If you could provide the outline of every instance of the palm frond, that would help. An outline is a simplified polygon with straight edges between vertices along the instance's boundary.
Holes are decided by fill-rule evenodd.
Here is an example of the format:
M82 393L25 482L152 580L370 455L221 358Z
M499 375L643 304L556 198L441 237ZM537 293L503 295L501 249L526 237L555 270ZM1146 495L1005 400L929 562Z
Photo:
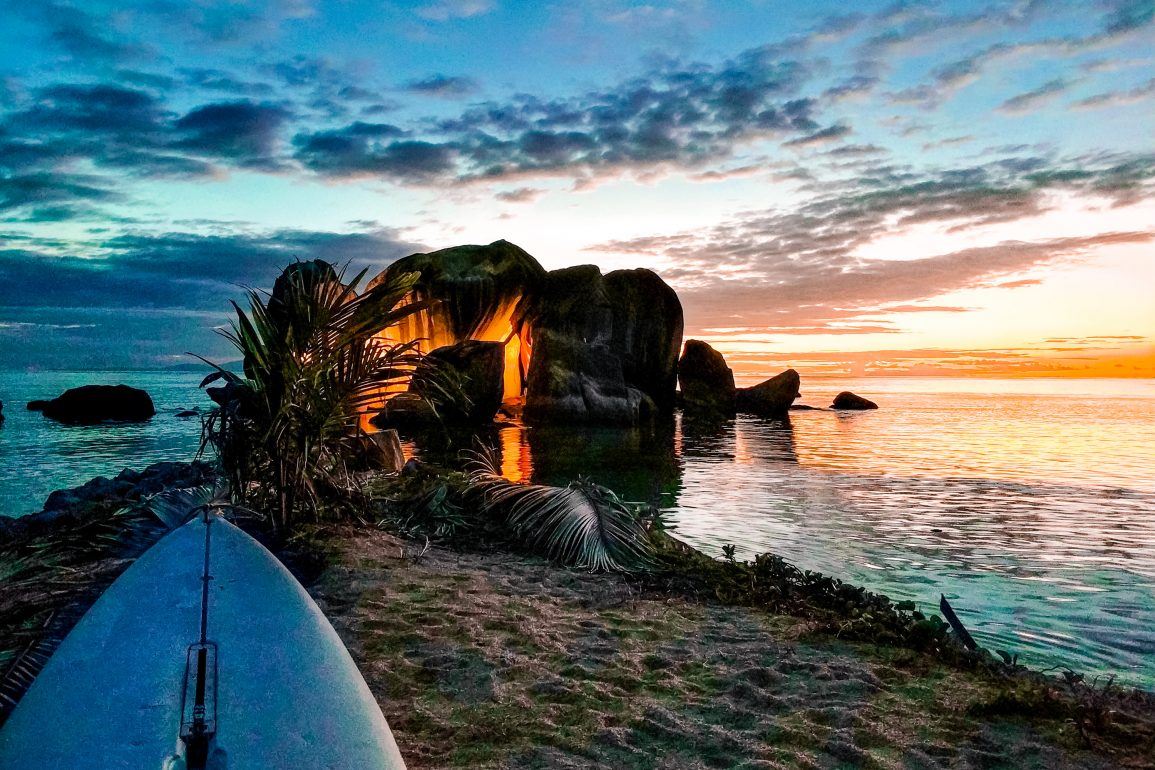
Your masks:
M154 495L143 503L143 508L171 530L179 527L197 513L207 508L215 508L232 507L228 487L224 485L205 485L193 487L168 489Z
M496 456L492 450L482 450L474 454L470 464L470 481L479 494L486 509L503 516L516 535L528 545L567 565L593 571L641 572L651 568L654 549L646 530L635 513L609 489L585 480L579 480L562 487L511 482L500 475Z

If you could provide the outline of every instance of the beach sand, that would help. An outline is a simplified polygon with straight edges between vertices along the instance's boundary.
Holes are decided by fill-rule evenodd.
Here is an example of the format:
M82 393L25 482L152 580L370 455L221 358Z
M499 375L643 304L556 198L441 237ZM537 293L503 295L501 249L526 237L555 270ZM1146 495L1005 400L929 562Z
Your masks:
M1143 756L1113 756L1101 745L1089 751L1072 724L1045 718L975 716L997 711L998 691L992 682L907 651L844 642L811 633L804 621L679 597L646 595L621 577L573 572L534 558L504 553L461 553L407 542L374 530L350 529L324 539L329 564L309 588L350 649L382 707L410 767L609 768L940 767L1089 768L1146 765Z

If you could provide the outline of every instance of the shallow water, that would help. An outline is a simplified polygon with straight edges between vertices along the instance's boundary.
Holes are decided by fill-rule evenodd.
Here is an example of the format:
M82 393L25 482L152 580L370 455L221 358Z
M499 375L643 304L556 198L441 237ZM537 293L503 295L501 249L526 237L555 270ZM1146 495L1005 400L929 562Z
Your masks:
M937 612L938 594L945 593L981 644L1015 653L1034 667L1065 665L1089 673L1117 673L1132 683L1155 688L1155 381L969 380L897 378L803 382L804 403L824 405L842 388L878 400L881 410L861 413L793 412L788 422L742 418L705 432L676 428L659 432L505 427L496 432L507 476L562 484L580 473L611 487L630 500L660 500L682 538L714 554L732 542L741 558L765 551ZM190 459L199 443L199 421L173 417L177 410L208 403L195 388L200 375L183 373L0 373L7 425L0 430L0 513L19 515L37 509L50 490L164 459ZM153 394L159 414L146 424L76 429L57 425L23 409L24 403L91 380L144 387Z
M40 510L46 497L54 490L79 485L96 476L114 476L125 467L139 468L162 460L191 460L200 443L200 419L174 417L177 412L197 407L204 409L213 405L197 387L203 374L185 372L0 372L0 399L6 419L0 430L0 515L17 516ZM145 389L152 396L157 413L149 422L69 427L49 420L39 413L27 411L26 405L29 400L53 398L69 388L87 384L123 384Z

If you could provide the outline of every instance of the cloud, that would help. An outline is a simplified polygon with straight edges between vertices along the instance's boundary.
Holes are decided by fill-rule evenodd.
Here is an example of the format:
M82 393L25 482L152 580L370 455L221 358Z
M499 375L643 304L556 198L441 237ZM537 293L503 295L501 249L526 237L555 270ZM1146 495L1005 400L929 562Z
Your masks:
M462 98L476 92L479 88L479 84L473 78L458 76L449 76L437 74L426 78L409 82L405 87L407 91L424 95L450 99Z
M1034 89L1017 95L1006 100L996 109L1001 112L1011 114L1023 114L1032 111L1053 101L1061 94L1067 91L1072 85L1071 81L1061 78L1055 78Z
M1130 32L1150 25L1155 18L1155 2L1151 0L1108 0L1104 4L1109 10L1106 19L1105 31L1107 35L1116 35Z
M405 147L379 140L359 141L360 168L354 167L354 155L344 151L336 164L323 153L298 150L298 160L317 173L347 176L394 173L392 157L401 150L420 153L422 162L415 171L407 164L401 166L404 179L430 181L450 178L493 181L532 175L564 175L576 178L638 170L653 171L664 168L695 169L710 161L730 157L739 146L760 140L811 134L818 130L816 100L795 96L811 73L798 61L781 59L775 46L765 46L748 50L715 66L665 61L641 77L569 98L544 99L522 94L503 102L484 102L416 131ZM308 148L315 133L302 132L293 140L298 148ZM349 127L326 130L326 136L347 135Z
M662 265L661 274L679 288L691 325L813 329L824 328L835 334L871 325L875 315L914 305L924 308L931 299L960 289L984 286L1032 286L1035 279L1015 277L1038 266L1062 263L1111 244L1155 242L1155 230L1124 231L1077 238L1044 238L1028 242L1011 241L908 260L862 258L858 250L880 237L917 223L938 223L960 229L1036 216L1046 210L1046 196L1057 188L1100 194L1112 187L1123 200L1131 193L1120 182L1148 189L1155 175L1149 158L1071 159L1070 165L1084 169L1080 174L1063 173L1065 166L1024 157L998 161L982 166L949 170L921 178L893 174L885 166L841 185L823 184L823 194L791 211L751 212L702 231L609 242L593 247L593 251L633 255Z
M541 189L528 187L520 187L515 189L500 192L496 194L496 198L502 202L513 203L518 203L531 202L537 199L545 192Z
M428 21L445 22L450 20L471 18L489 13L497 6L494 0L440 0L416 8L414 12L420 17Z
M277 158L277 142L279 130L289 117L288 111L279 106L248 101L237 101L204 105L194 109L177 120L172 126L179 137L174 146L214 158L231 160L239 165L273 169L279 165Z
M86 245L80 258L74 248L61 252L61 244L13 241L0 235L0 324L7 324L11 333L0 335L0 356L10 366L92 366L99 368L164 364L182 349L219 355L225 352L212 330L230 317L227 299L240 296L242 286L268 287L283 267L294 259L324 259L340 265L351 261L353 270L365 267L380 269L401 256L424 249L421 245L407 242L394 231L380 228L350 233L285 229L262 233L233 233L214 235L185 232L119 234Z
M852 132L851 128L844 124L836 124L810 134L785 142L784 146L794 147L801 146L809 146L829 144L840 140Z
M1155 77L1145 83L1128 90L1099 93L1072 103L1070 106L1076 109L1095 109L1127 106L1140 103L1147 100L1155 94Z

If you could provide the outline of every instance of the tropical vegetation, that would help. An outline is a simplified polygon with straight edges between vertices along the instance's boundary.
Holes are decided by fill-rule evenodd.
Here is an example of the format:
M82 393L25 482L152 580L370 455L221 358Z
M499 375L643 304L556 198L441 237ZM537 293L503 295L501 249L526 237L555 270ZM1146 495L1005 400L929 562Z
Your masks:
M425 305L409 300L416 273L392 274L358 292L365 270L346 280L345 269L336 270L325 262L298 262L285 271L269 295L250 290L248 312L233 302L236 319L225 335L244 357L243 377L218 365L202 384L224 383L208 390L217 405L205 421L205 439L214 449L237 502L268 513L275 530L284 531L297 521L319 519L343 512L356 489L350 478L358 460L371 448L359 424L365 412L388 391L402 389L420 360L416 341L388 342L382 333Z

